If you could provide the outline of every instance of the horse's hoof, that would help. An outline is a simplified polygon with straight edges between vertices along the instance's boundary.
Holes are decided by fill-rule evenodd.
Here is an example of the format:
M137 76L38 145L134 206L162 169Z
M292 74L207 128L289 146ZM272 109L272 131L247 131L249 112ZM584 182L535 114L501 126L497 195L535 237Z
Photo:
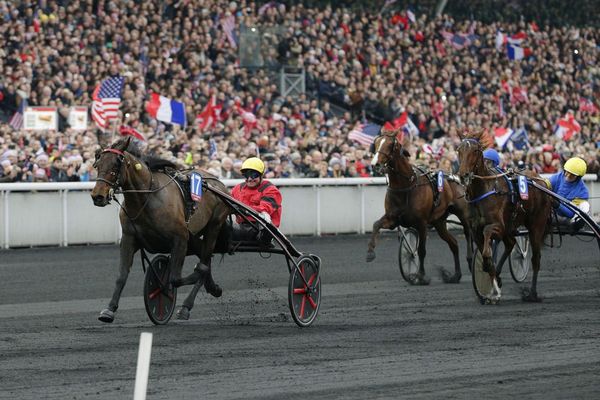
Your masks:
M366 260L368 262L372 262L376 257L376 255L374 251L370 251L367 253Z
M108 323L112 323L114 320L114 312L108 309L105 309L101 311L99 316L98 319L102 322Z
M424 276L419 276L417 274L411 282L414 286L415 285L425 286L430 284L430 279Z
M523 290L522 288L522 301L527 302L541 302L542 300L541 298L537 296L537 293L533 292L531 292L528 288L524 288Z
M214 297L218 298L222 296L223 291L219 286L215 284L214 288L210 288L209 290L208 286L206 289L207 293L211 294Z
M462 276L460 273L452 275L449 272L442 268L441 273L442 279L444 283L460 283L461 278Z
M187 307L183 306L178 310L177 309L176 315L177 319L182 320L189 320L190 315L190 311Z

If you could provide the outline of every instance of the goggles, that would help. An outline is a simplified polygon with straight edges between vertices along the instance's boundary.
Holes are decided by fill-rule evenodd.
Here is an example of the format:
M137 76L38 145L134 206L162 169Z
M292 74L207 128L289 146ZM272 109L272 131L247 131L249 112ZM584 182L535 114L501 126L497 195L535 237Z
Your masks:
M261 174L257 171L251 170L246 170L242 173L246 180L251 179L256 179L260 178Z

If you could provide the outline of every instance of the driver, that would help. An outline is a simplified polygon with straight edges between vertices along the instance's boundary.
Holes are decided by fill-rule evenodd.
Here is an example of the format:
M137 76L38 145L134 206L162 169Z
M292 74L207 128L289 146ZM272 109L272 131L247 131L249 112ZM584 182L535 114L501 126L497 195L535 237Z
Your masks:
M261 217L267 222L279 227L281 218L282 206L281 208L282 197L280 192L274 184L263 178L265 167L264 163L258 157L251 157L244 161L241 168L241 172L245 181L232 188L231 196L258 212ZM270 241L271 237L263 237L245 221L242 217L238 215L235 220L239 225L239 229L234 229L234 238L244 240L249 240L256 239ZM252 221L252 217L248 218Z
M549 180L552 191L572 202L584 212L588 213L590 209L589 198L589 192L582 178L586 174L587 168L586 162L582 159L578 157L572 157L565 163L562 171L550 176ZM575 231L579 230L584 224L584 220L577 217L575 213L563 204L558 204L556 210L558 223L564 225L571 225Z
M491 149L486 149L483 153L484 162L487 167L491 169L498 169L500 164L500 156L498 152L494 149L490 148Z

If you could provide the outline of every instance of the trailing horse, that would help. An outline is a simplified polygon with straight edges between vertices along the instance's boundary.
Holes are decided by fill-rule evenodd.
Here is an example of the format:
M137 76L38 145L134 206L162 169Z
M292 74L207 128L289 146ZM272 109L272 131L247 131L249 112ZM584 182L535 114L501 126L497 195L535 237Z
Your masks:
M426 250L427 227L432 224L442 239L446 241L453 254L455 269L454 276L442 269L442 277L446 283L458 283L462 276L459 259L459 250L457 240L447 229L447 217L451 213L457 216L462 223L465 236L467 240L467 259L469 263L472 255L471 247L470 228L468 221L468 206L464 198L464 189L458 182L445 178L441 187L441 192L433 185L425 172L413 166L409 161L410 154L403 147L403 136L388 131L375 138L375 154L371 164L376 168L383 168L387 175L389 181L385 199L385 214L373 224L373 232L368 245L367 262L372 261L375 257L374 249L380 229L394 229L399 226L412 227L417 230L419 239L418 246L419 270L411 283L425 285L429 283L429 279L425 277L424 262Z
M101 311L99 319L104 322L112 322L136 252L142 248L151 253L169 253L170 282L175 286L194 284L198 288L204 285L206 291L216 297L222 295L222 290L213 280L211 273L211 259L218 235L231 209L209 191L205 191L196 211L192 215L188 224L186 220L186 204L183 192L174 175L164 172L169 169L176 173L176 168L174 164L166 160L148 157L143 158L129 137L115 142L110 148L97 150L95 163L98 173L98 177L91 194L95 206L103 207L110 203L116 190L123 193L124 199L119 215L122 231L119 272L112 297L107 308ZM201 259L192 273L183 279L181 275L185 256L195 254ZM216 187L223 192L227 192L227 188L215 178L207 174L202 174L208 184ZM188 306L188 314L197 292L195 289L183 303Z
M512 186L515 179L508 178L506 173L499 173L486 167L483 157L483 151L493 143L493 139L486 133L482 131L466 135L457 149L460 163L459 174L467 189L467 196L471 206L471 221L474 239L483 259L483 270L489 274L492 284L490 291L485 297L493 303L501 298L501 282L500 275L502 267L515 245L515 234L518 227L522 225L528 229L532 251L532 259L533 275L531 288L523 293L523 301L540 301L536 286L540 267L541 249L544 237L550 226L551 201L549 197L529 184L528 200L521 200L517 189ZM493 239L504 241L504 251L496 267L493 263L491 243ZM533 171L523 173L530 179L539 179Z

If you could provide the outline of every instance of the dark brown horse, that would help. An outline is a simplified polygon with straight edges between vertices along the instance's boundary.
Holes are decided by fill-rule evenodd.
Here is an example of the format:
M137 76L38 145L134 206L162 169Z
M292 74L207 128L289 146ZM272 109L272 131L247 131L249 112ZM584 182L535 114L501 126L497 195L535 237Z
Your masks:
M450 212L457 216L462 223L468 246L467 259L469 263L472 255L471 247L470 230L468 222L468 206L464 197L464 189L459 183L444 178L443 189L439 194L439 198L436 202L434 190L427 176L412 165L409 160L410 154L403 148L403 138L392 132L386 132L377 137L374 143L375 147L375 154L371 164L378 169L382 167L387 176L389 181L385 199L385 214L373 224L373 233L368 245L367 262L372 261L375 257L374 249L380 229L394 229L399 226L416 228L419 240L418 244L419 270L411 283L418 284L429 284L429 279L425 277L424 262L426 251L427 226L432 225L443 240L447 242L453 254L455 269L454 275L450 275L447 271L442 270L444 281L448 283L458 283L462 277L459 259L459 248L456 238L447 231L447 218Z
M536 287L538 274L540 267L541 249L550 218L551 200L539 190L529 185L528 201L511 200L512 190L504 176L496 171L488 169L484 162L483 151L494 142L489 135L483 131L466 135L457 149L460 163L459 175L467 188L467 196L471 206L471 221L474 239L482 254L483 262L483 270L489 273L492 283L491 292L485 297L492 302L498 301L501 295L501 281L499 276L503 264L513 249L515 242L515 234L518 227L523 225L528 229L532 252L533 279L530 290L523 293L523 301L539 301ZM503 241L505 248L496 268L493 263L491 243L493 239ZM536 180L537 175L530 170L524 174Z
M119 273L108 308L101 311L99 319L104 322L112 322L136 252L142 248L151 253L170 253L170 282L175 286L194 284L198 287L204 285L207 292L216 297L221 296L222 289L213 281L211 273L211 258L217 237L231 209L220 200L211 192L206 191L187 225L185 218L185 203L182 192L173 177L161 171L168 167L175 169L175 165L168 161L156 158L144 158L131 142L131 137L117 141L110 148L99 150L96 154L95 166L98 171L98 178L91 194L95 206L103 207L110 203L116 190L120 190L125 197L120 212L120 220L122 232ZM192 274L182 279L182 269L185 256L195 254L201 259ZM205 182L227 193L226 188L220 181L205 175ZM183 303L190 309L197 291L195 289Z

